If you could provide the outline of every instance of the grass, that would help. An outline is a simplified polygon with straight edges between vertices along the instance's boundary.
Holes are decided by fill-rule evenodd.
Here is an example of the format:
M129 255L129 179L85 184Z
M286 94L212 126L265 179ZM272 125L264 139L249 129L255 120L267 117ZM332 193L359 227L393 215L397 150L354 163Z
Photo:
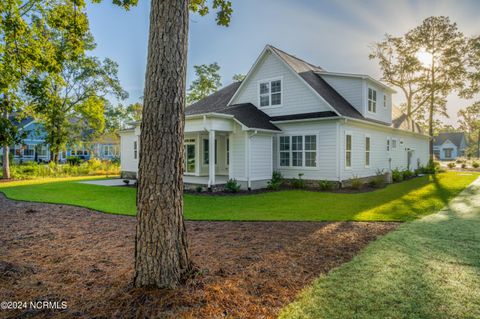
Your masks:
M404 224L395 231L370 244L364 251L350 262L319 278L308 288L301 293L298 300L285 308L280 314L280 318L330 318L354 318L358 319L397 318L445 319L456 318L480 318L480 182L476 182L474 186L452 201L447 209L413 222Z
M368 221L409 221L432 213L440 209L480 175L475 173L465 174L454 172L447 172L432 176L425 176L389 186L373 192L353 194L326 193L296 190L273 192L244 196L217 196L185 195L185 203L184 212L187 219L194 220L249 220L253 221L264 220L324 221L343 220ZM44 180L26 181L10 183L0 183L0 191L10 198L20 200L77 205L109 213L135 215L135 188L109 187L77 183L70 179L68 181Z

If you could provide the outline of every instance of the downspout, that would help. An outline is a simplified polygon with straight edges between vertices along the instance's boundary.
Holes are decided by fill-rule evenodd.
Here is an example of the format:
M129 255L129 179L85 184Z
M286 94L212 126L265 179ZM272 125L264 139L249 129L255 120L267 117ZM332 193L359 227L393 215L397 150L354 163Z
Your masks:
M251 180L250 176L251 160L251 145L250 141L252 137L258 134L258 132L256 129L252 134L248 134L247 143L247 187L250 192L251 188Z

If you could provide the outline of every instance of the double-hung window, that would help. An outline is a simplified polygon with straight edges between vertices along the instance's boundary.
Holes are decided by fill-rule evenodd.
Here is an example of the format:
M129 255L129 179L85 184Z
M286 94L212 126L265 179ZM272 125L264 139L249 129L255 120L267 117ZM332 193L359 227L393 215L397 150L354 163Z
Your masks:
M376 113L377 93L376 90L372 89L373 88L368 88L368 111L374 113Z
M275 80L267 81L260 82L259 86L260 102L260 107L275 106L280 106L282 103L282 82L279 78Z
M392 139L391 144L392 142L391 146L392 150L396 150L397 148L397 139L393 138L395 139Z
M306 135L305 138L305 166L308 167L316 167L316 135Z
M279 152L280 150L280 166L287 167L291 166L290 165L290 136L281 136L280 139Z
M352 160L352 135L350 134L346 134L345 139L345 167L347 168L351 168Z
M279 151L280 167L316 167L317 148L316 135L296 135L294 136L280 136L279 143Z
M209 139L204 139L203 142L203 163L206 165L210 164L209 163ZM215 166L217 163L217 141L215 138Z
M371 141L370 136L366 136L365 139L365 166L368 167L370 166L370 153Z
M292 166L299 167L303 166L303 136L292 136Z
M35 145L27 144L25 147L24 151L23 156L28 157L34 157L35 155Z

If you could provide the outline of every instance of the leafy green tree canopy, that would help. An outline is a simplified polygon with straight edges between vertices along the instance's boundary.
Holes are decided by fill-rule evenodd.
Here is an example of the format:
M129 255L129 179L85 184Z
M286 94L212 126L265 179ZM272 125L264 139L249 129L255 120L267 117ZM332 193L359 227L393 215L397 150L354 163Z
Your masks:
M196 77L189 88L189 91L187 95L187 105L189 105L204 98L217 91L221 86L221 77L219 73L220 67L216 62L211 64L207 65L206 64L194 66Z

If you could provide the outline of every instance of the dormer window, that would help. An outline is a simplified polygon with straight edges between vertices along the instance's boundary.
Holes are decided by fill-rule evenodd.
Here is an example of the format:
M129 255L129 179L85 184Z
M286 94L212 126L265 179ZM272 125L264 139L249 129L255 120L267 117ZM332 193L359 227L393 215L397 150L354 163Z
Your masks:
M368 88L368 111L372 113L376 113L377 94L376 90L372 89L373 88Z
M280 106L282 103L282 83L281 79L275 79L277 80L264 81L259 84L260 103L260 107L276 106Z

